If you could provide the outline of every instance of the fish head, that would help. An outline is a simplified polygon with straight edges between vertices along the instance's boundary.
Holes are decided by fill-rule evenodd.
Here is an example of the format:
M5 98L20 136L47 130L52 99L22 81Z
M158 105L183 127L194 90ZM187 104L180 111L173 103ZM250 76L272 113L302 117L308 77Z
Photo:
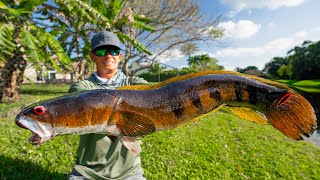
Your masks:
M90 91L77 94L70 94L66 96L56 98L36 103L28 106L21 110L19 114L16 117L16 123L19 127L27 129L32 132L32 137L29 139L30 143L36 145L49 140L58 135L65 134L83 134L103 131L105 121L109 119L110 114L114 111L114 107L117 100L115 96L110 93L110 91L102 90L97 90L93 91Z
M48 111L48 107L46 105L40 104L41 105L37 104L38 105L32 105L28 107L23 109L16 117L16 123L19 127L30 130L32 132L32 136L29 140L31 144L36 145L44 142L49 140L55 136L54 128L52 123L50 123L50 117L52 117L52 114Z

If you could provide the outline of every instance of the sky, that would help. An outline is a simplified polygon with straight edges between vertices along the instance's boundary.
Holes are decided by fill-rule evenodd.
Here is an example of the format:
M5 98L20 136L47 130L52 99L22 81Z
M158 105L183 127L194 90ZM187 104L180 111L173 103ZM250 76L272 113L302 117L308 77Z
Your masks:
M266 63L270 61L273 57L285 57L288 51L297 45L301 45L304 40L320 41L320 9L320 0L199 0L201 12L207 16L213 16L222 15L222 20L219 24L225 31L225 36L221 39L221 43L209 46L199 43L199 51L193 55L203 54L207 54L218 59L218 64L223 66L227 70L233 70L237 67L242 68L249 66L257 66L261 71ZM159 56L159 61L178 68L187 67L187 58L177 49L172 49L169 54L172 54L172 57L164 56Z

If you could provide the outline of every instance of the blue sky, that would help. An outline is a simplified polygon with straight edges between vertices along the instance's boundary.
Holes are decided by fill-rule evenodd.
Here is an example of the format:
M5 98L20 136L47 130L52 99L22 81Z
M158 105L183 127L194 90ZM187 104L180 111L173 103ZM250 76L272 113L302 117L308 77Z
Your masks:
M213 45L209 47L199 43L200 51L195 54L207 54L218 59L218 64L223 66L228 70L233 70L237 67L243 68L251 65L256 66L260 69L274 57L278 56L285 57L288 50L301 43L305 40L320 41L320 9L320 0L200 0L199 3L201 8L201 12L209 16L222 15L224 20L218 25L225 29L226 36L223 39L221 45ZM188 65L185 57L177 49L170 52L175 57L161 57L158 59L162 62L180 68Z

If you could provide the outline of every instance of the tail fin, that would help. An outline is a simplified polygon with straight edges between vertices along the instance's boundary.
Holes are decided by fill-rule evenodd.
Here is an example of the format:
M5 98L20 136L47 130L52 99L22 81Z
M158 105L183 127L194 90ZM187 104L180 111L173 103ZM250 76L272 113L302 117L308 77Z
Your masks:
M265 114L270 123L277 129L290 138L297 140L303 139L301 135L309 137L310 134L314 131L316 126L317 126L315 112L313 108L309 102L305 98L298 94L292 92L289 92L278 102L277 106L268 113Z

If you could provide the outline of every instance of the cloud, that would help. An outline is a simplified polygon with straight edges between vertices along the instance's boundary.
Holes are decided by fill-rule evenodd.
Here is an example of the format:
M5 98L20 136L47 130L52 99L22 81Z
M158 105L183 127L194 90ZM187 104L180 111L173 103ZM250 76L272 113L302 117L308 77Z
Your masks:
M220 0L221 2L230 6L235 12L239 12L245 9L265 8L267 8L273 10L277 9L281 7L293 7L298 6L304 3L305 0Z
M256 66L260 69L263 69L264 65L274 57L278 56L282 57L286 56L286 53L295 46L302 43L304 40L319 41L320 39L320 26L312 28L301 30L284 37L280 37L272 40L263 44L257 44L254 46L249 46L224 48L219 50L215 52L204 51L200 51L196 54L207 54L212 57L216 57L218 60L218 64L224 66L228 70L233 70L237 67L243 68L251 65ZM181 53L179 49L174 49L169 51L156 58L161 62L178 68L187 67L187 57Z
M262 45L258 47L248 47L228 48L222 49L213 54L211 52L212 56L219 57L243 57L258 56L271 55L285 56L287 51L306 40L317 41L320 39L320 25L319 27L315 27L307 30L304 30L298 31L294 33L289 37L287 37L277 38ZM284 54L280 55L280 53Z
M180 58L184 57L184 56L179 49L172 49L170 50L169 50L157 57L156 60L160 61L158 62L166 63L176 59L180 59Z
M271 21L272 22L267 23L267 27L271 28L275 27L275 23Z
M285 50L287 50L292 47L300 41L295 40L291 38L279 38L265 44L260 47L248 47L232 48L228 48L217 51L214 55L216 57L246 57L261 56L273 54L277 54L282 52Z
M247 20L241 20L237 22L230 21L222 22L219 25L219 27L223 28L225 31L225 37L237 39L241 39L248 38L254 35L260 30L261 26L260 24L255 24L254 22Z
M278 56L282 57L286 56L286 53L295 46L301 44L306 40L317 41L320 39L320 26L295 32L290 36L278 38L272 40L264 44L253 47L247 47L227 48L221 49L214 53L206 53L210 55L210 56L215 57L219 60L219 64L223 65L227 69L232 70L238 67L244 68L245 67L251 65L257 66L260 70L264 67L265 63L269 61L274 57Z

